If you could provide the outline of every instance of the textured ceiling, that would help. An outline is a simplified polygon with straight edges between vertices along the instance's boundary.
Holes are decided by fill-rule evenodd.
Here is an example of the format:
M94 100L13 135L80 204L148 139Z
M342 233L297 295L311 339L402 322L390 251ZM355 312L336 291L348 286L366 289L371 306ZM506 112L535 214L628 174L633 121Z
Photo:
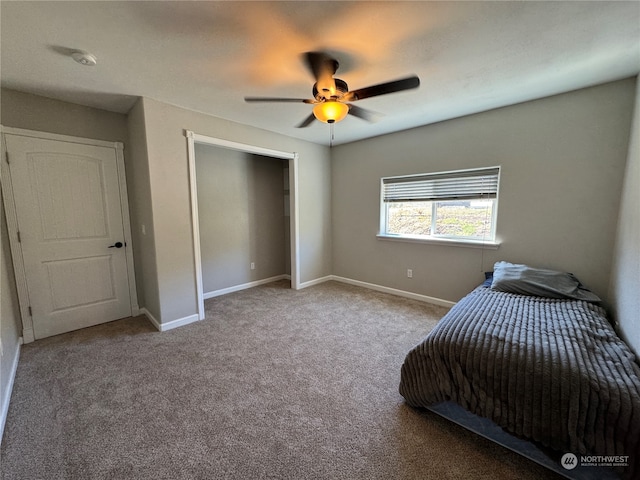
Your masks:
M326 50L341 62L337 75L353 90L416 73L421 79L420 89L361 100L356 105L380 113L375 124L350 116L334 126L335 145L631 76L640 72L640 2L519 2L329 2L321 1L277 2L201 2L135 1L33 2L1 1L1 86L125 114L140 95L178 106L317 143L329 144L329 126L316 121L303 130L294 127L310 113L310 104L246 104L243 96L311 97L313 81L300 56L305 51ZM81 67L68 56L73 48L93 53L99 61L95 67Z

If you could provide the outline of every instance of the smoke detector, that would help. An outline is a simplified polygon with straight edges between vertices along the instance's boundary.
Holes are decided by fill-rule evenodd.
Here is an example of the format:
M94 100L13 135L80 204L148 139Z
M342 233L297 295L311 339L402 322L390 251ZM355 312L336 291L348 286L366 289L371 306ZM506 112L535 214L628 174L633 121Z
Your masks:
M97 60L95 56L87 52L80 51L76 51L71 54L72 58L78 63L84 66L96 66Z

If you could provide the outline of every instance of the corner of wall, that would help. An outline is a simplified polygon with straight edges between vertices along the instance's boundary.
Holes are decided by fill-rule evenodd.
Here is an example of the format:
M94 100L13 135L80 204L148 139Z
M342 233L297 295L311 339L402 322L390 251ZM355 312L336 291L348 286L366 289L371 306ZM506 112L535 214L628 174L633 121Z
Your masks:
M632 123L628 154L623 186L621 196L615 247L613 254L612 271L609 292L613 316L621 336L629 345L636 355L640 355L640 298L637 293L640 289L640 251L638 247L640 243L640 80L637 79L634 117Z
M157 319L160 314L154 230L149 162L144 105L144 97L140 97L127 114L127 124L129 144L125 152L125 163L131 219L131 225L134 256L139 305L146 311L151 312Z

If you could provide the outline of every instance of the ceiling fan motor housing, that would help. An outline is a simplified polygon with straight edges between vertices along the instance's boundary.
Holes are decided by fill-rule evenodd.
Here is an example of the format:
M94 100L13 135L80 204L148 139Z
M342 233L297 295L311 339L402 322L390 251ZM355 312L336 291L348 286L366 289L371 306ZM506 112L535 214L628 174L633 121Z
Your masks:
M313 96L316 100L320 101L334 99L340 97L349 91L347 83L341 79L335 78L335 86L336 90L333 96L329 90L330 89L323 89L320 92L317 87L317 81L313 87Z

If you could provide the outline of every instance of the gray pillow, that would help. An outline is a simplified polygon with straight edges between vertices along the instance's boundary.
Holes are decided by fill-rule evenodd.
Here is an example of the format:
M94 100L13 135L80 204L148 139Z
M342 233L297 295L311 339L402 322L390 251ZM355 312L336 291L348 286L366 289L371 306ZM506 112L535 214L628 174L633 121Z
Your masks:
M583 286L573 274L551 270L533 268L522 264L513 264L503 261L495 263L491 288L498 291L559 299L575 299L593 302L601 302L600 298Z

